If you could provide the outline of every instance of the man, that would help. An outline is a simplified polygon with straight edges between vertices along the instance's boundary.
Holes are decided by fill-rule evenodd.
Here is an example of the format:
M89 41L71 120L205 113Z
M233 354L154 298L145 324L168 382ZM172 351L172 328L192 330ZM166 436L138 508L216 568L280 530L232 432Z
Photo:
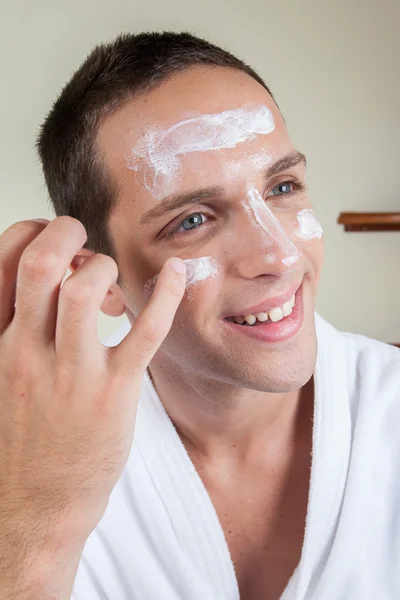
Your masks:
M394 347L359 335L339 332L313 311L323 254L322 232L307 194L304 155L293 147L283 118L268 88L252 69L228 53L189 34L123 35L112 43L96 47L63 90L42 127L37 145L57 219L48 224L16 223L1 238L5 306L0 324L2 405L1 452L7 457L2 486L4 533L0 539L3 600L41 598L175 600L379 599L400 597L400 581L396 571L400 560L399 489L400 352ZM128 316L128 322L98 348L96 311L99 307L108 316ZM69 263L73 274L59 287Z

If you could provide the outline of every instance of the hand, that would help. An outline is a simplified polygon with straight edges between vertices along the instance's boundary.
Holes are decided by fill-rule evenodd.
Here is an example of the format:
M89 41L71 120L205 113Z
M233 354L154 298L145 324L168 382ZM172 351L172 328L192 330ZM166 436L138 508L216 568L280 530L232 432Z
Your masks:
M132 444L137 405L144 372L169 331L185 289L185 263L180 259L168 259L159 275L153 294L126 337L117 347L107 348L100 343L97 336L98 313L108 289L117 281L118 269L114 259L102 254L93 254L60 286L69 266L88 238L80 221L64 215L46 224L29 221L16 222L0 236L0 495L2 509L14 520L37 524L38 520L64 535L66 530L87 537L104 514L110 495L126 463ZM175 271L172 264L183 266L182 274Z

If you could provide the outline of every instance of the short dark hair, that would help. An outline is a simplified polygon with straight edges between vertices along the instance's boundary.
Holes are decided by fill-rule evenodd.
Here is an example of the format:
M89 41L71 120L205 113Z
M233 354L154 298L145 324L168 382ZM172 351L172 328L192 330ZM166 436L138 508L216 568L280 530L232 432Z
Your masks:
M135 34L122 34L113 41L95 47L64 87L41 126L36 144L51 202L57 216L68 215L80 220L87 231L87 240L84 247L96 253L108 254L117 262L116 251L108 225L110 213L116 202L116 191L103 162L96 144L98 128L105 117L124 105L129 100L158 86L170 76L195 65L206 65L232 68L247 73L264 87L273 98L272 93L258 74L249 66L226 50L188 33L154 32ZM123 279L119 276L116 284L123 285Z

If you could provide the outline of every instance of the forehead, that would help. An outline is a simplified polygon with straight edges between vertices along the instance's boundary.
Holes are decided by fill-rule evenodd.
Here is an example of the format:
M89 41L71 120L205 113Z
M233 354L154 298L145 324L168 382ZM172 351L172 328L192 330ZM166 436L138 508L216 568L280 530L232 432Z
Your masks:
M190 120L190 116L213 115L210 120L210 128L217 126L222 136L232 129L232 117L236 111L242 111L247 106L262 107L270 113L274 122L274 130L268 137L269 154L278 156L289 148L291 144L281 113L268 92L248 74L229 68L195 66L171 77L155 89L128 102L120 109L106 119L99 129L97 142L111 176L118 185L128 180L133 185L134 173L130 172L127 165L133 148L142 146L151 130L168 131L168 145L179 143L179 137L188 133L188 126L182 127L181 124ZM262 139L257 143L253 144L251 150L256 152L266 140ZM227 152L224 159L234 158L235 152ZM243 155L244 145L237 148Z

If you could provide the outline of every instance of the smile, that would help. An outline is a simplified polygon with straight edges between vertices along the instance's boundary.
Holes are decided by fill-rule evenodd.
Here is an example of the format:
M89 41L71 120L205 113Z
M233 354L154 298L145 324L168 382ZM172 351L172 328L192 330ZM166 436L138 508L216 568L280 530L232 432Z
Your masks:
M284 303L259 312L255 310L246 314L227 317L222 321L234 332L241 333L263 342L273 342L284 341L292 337L298 333L302 327L304 318L303 299L303 283L295 293Z
M294 293L289 301L285 302L281 307L275 307L270 310L265 312L261 312L254 314L248 314L241 316L231 317L226 318L240 325L246 324L247 325L252 326L258 322L265 322L269 319L273 322L278 322L291 314L295 305L295 299L296 297Z

